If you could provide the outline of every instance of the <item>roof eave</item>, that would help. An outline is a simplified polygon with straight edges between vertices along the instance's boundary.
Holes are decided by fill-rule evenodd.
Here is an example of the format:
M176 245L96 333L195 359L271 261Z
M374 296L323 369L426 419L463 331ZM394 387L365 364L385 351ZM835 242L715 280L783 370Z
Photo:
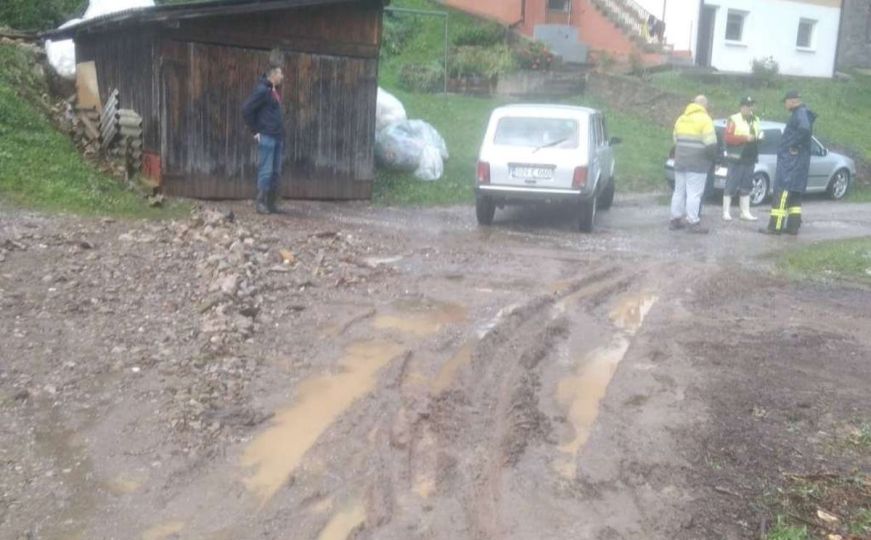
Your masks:
M172 21L214 16L225 16L256 13L292 8L298 8L345 3L378 2L378 0L230 0L216 0L208 2L169 5L123 11L96 18L65 28L47 31L39 34L40 38L53 40L74 39L78 34L108 31L115 27L122 27L135 24L160 24Z

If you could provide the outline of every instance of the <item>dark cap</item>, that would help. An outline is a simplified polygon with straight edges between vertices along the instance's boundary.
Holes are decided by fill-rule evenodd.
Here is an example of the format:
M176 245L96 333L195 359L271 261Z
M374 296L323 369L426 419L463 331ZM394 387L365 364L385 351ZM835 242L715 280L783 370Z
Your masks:
M796 99L800 98L800 95L798 91L794 90L789 90L785 95L783 99L783 101L785 101L791 99Z
M755 105L755 102L753 98L749 96L745 96L747 97L742 98L740 102L741 107L742 106L751 106Z

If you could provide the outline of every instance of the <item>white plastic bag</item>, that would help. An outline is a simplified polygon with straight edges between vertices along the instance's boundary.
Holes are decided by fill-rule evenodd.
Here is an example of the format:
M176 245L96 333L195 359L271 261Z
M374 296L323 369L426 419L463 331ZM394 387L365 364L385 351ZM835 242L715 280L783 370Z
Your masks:
M406 110L402 104L396 97L379 87L377 94L376 117L376 134L391 125L407 120Z
M46 54L49 63L60 76L70 80L75 79L76 67L75 46L72 39L58 41L46 40L45 46ZM77 18L68 21L58 28L65 28L77 24L83 20Z
M417 169L414 173L415 177L425 181L434 181L440 179L444 171L444 163L439 149L436 146L426 145L422 152L419 165Z
M443 161L449 157L447 146L444 140L435 128L423 120L407 120L384 127L376 136L375 156L379 165L386 168L410 172L414 172L417 177L424 180L437 180L443 175L444 167Z

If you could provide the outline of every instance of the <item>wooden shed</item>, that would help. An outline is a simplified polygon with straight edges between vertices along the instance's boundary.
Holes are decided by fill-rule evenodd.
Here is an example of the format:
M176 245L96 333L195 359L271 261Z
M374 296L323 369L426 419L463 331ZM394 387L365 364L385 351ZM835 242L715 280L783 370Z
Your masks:
M224 0L162 6L115 13L50 33L50 39L74 38L78 63L94 61L102 100L113 89L119 89L121 107L135 110L143 119L144 157L166 194L211 199L251 198L256 190L256 146L241 114L242 104L270 63L270 51L279 50L286 78L280 90L285 111L286 135L281 196L289 198L314 199L365 199L371 196L374 174L374 142L378 62L385 0Z

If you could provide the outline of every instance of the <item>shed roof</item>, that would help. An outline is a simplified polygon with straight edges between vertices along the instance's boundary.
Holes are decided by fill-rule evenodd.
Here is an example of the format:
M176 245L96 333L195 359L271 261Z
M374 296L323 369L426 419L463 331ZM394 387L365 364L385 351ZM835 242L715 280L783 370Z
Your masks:
M40 36L44 38L56 40L73 38L77 34L85 32L100 32L130 26L212 16L236 15L292 8L334 4L353 3L387 4L390 0L206 0L208 1L191 2L125 10L93 18L71 26L44 32Z

